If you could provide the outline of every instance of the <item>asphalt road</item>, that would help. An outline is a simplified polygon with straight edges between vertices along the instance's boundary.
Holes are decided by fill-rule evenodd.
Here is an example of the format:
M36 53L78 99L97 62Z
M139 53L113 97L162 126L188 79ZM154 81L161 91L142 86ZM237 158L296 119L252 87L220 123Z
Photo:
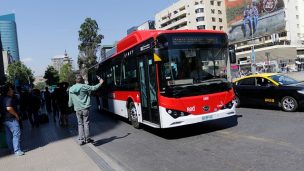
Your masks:
M92 116L92 128L96 142L95 146L114 160L127 170L138 171L162 170L179 171L189 170L193 171L200 170L215 170L236 171L240 170L291 171L303 170L304 166L304 112L287 113L279 110L255 109L241 108L237 110L237 126L233 119L223 122L208 123L163 131L146 127L142 129L135 129L122 118L113 116L104 112Z

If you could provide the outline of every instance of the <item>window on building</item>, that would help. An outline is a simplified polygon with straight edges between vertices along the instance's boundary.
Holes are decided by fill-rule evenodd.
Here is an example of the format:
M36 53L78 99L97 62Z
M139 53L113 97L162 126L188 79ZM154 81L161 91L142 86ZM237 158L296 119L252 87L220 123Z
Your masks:
M184 6L180 8L179 11L181 11L185 10L185 6Z
M299 19L299 15L296 15L296 19Z
M223 26L220 26L220 30L223 30Z
M222 14L222 11L220 10L218 10L218 14Z
M196 27L198 28L196 29L200 30L204 30L205 29L205 25L200 25Z
M204 8L198 8L200 9L196 9L195 12L196 13L204 13Z
M200 3L196 2L195 1L194 5L198 5Z
M217 5L220 6L221 6L221 1L217 1Z
M219 22L222 22L222 18L219 18Z
M213 26L213 30L216 30L216 26Z
M210 4L213 5L214 5L214 1L210 1Z
M215 12L215 10L213 9L211 9L211 13L214 14Z
M212 17L212 22L215 22L216 20L216 18L214 17Z
M206 19L203 17L197 17L196 20L197 22L204 21Z

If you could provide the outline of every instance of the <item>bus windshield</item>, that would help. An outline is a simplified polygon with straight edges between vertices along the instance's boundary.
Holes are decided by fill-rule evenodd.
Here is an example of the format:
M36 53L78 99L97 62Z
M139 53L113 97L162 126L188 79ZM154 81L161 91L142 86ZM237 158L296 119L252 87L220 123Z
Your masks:
M198 34L176 35L164 35L158 38L158 43L160 50L160 55L162 59L162 79L166 82L166 86L184 85L191 84L200 84L213 79L226 78L226 67L228 54L227 47L227 37L223 34Z

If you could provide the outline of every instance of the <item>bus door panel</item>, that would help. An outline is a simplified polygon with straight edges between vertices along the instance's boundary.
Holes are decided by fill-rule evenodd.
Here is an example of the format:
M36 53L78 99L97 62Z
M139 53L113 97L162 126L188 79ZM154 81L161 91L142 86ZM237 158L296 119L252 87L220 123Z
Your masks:
M159 124L160 123L158 105L157 95L156 80L156 70L152 55L143 55L138 58L139 73L140 93L141 104L143 121L148 121L155 124Z

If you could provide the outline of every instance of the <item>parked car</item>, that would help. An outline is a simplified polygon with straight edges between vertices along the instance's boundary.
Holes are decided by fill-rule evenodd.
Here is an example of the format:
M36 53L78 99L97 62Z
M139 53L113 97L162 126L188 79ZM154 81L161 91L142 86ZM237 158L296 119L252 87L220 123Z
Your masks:
M243 105L252 106L276 106L281 107L284 111L291 112L296 111L300 107L304 108L304 86L303 82L300 82L294 79L282 74L272 73L265 73L261 74L257 74L243 77L234 81L233 84L236 96L235 101L237 104L237 106Z

